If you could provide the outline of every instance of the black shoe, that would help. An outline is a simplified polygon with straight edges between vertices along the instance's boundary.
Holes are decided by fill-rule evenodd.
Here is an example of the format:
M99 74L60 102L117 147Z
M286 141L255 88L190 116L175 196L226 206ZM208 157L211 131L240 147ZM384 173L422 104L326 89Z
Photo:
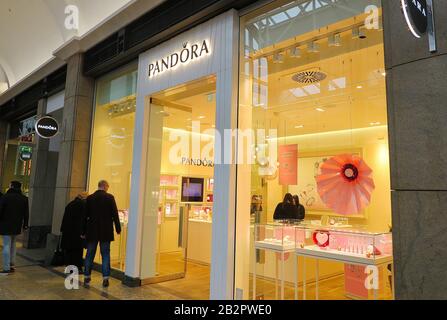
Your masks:
M84 285L89 285L91 281L91 278L84 278Z
M7 276L11 274L11 271L9 270L4 270L0 272L0 276Z
M105 288L109 287L109 280L108 279L104 279L103 282L102 286Z
M10 273L14 273L16 271L14 267L10 267Z

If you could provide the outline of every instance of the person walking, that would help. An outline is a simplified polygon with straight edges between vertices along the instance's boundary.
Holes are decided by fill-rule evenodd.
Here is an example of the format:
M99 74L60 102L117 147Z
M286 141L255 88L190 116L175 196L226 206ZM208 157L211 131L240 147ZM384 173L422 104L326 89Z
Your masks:
M87 286L91 280L91 271L96 253L98 243L99 243L102 260L103 287L109 287L110 265L110 244L114 239L114 234L113 225L114 223L117 234L121 234L121 227L117 207L114 196L108 193L109 185L107 181L101 180L98 184L98 191L87 197L86 204L86 215L84 225L82 238L85 238L87 242L87 250L84 267L84 282Z
M83 252L85 240L81 239L83 225L85 217L86 199L88 196L88 192L82 192L72 201L66 206L60 230L62 234L61 247L64 251L65 255L65 265L73 265L77 267L80 274L83 273Z
M3 241L3 271L0 272L0 275L9 275L15 271L16 243L16 236L21 234L23 229L24 230L28 229L29 210L28 199L22 192L21 188L22 186L20 182L16 181L11 181L9 189L6 194L1 197L0 202L0 235L2 235Z

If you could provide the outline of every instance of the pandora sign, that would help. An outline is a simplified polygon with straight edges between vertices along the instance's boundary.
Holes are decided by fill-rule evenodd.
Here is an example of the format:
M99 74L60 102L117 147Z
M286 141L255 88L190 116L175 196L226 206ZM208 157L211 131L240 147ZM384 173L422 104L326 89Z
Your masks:
M148 77L150 78L177 67L180 65L184 65L196 60L198 60L210 54L209 44L205 39L200 43L190 45L186 42L182 44L182 49L169 55L168 56L149 65Z

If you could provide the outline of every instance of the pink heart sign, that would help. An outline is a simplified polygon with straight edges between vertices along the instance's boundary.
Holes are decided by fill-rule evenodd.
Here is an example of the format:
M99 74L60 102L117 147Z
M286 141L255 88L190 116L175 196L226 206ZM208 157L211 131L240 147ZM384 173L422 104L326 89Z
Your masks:
M318 230L313 233L313 239L314 243L320 247L327 247L329 244L329 232L325 231Z

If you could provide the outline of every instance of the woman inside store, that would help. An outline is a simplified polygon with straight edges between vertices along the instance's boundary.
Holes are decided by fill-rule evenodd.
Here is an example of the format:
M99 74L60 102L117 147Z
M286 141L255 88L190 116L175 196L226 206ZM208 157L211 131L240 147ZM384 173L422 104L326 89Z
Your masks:
M295 206L298 208L298 214L296 218L296 219L300 220L304 220L305 216L305 210L304 206L300 204L299 198L298 195L294 195L293 198Z
M299 212L298 208L294 203L294 199L292 195L293 194L287 193L284 198L283 202L279 203L276 208L273 216L274 220L295 220L299 216Z

